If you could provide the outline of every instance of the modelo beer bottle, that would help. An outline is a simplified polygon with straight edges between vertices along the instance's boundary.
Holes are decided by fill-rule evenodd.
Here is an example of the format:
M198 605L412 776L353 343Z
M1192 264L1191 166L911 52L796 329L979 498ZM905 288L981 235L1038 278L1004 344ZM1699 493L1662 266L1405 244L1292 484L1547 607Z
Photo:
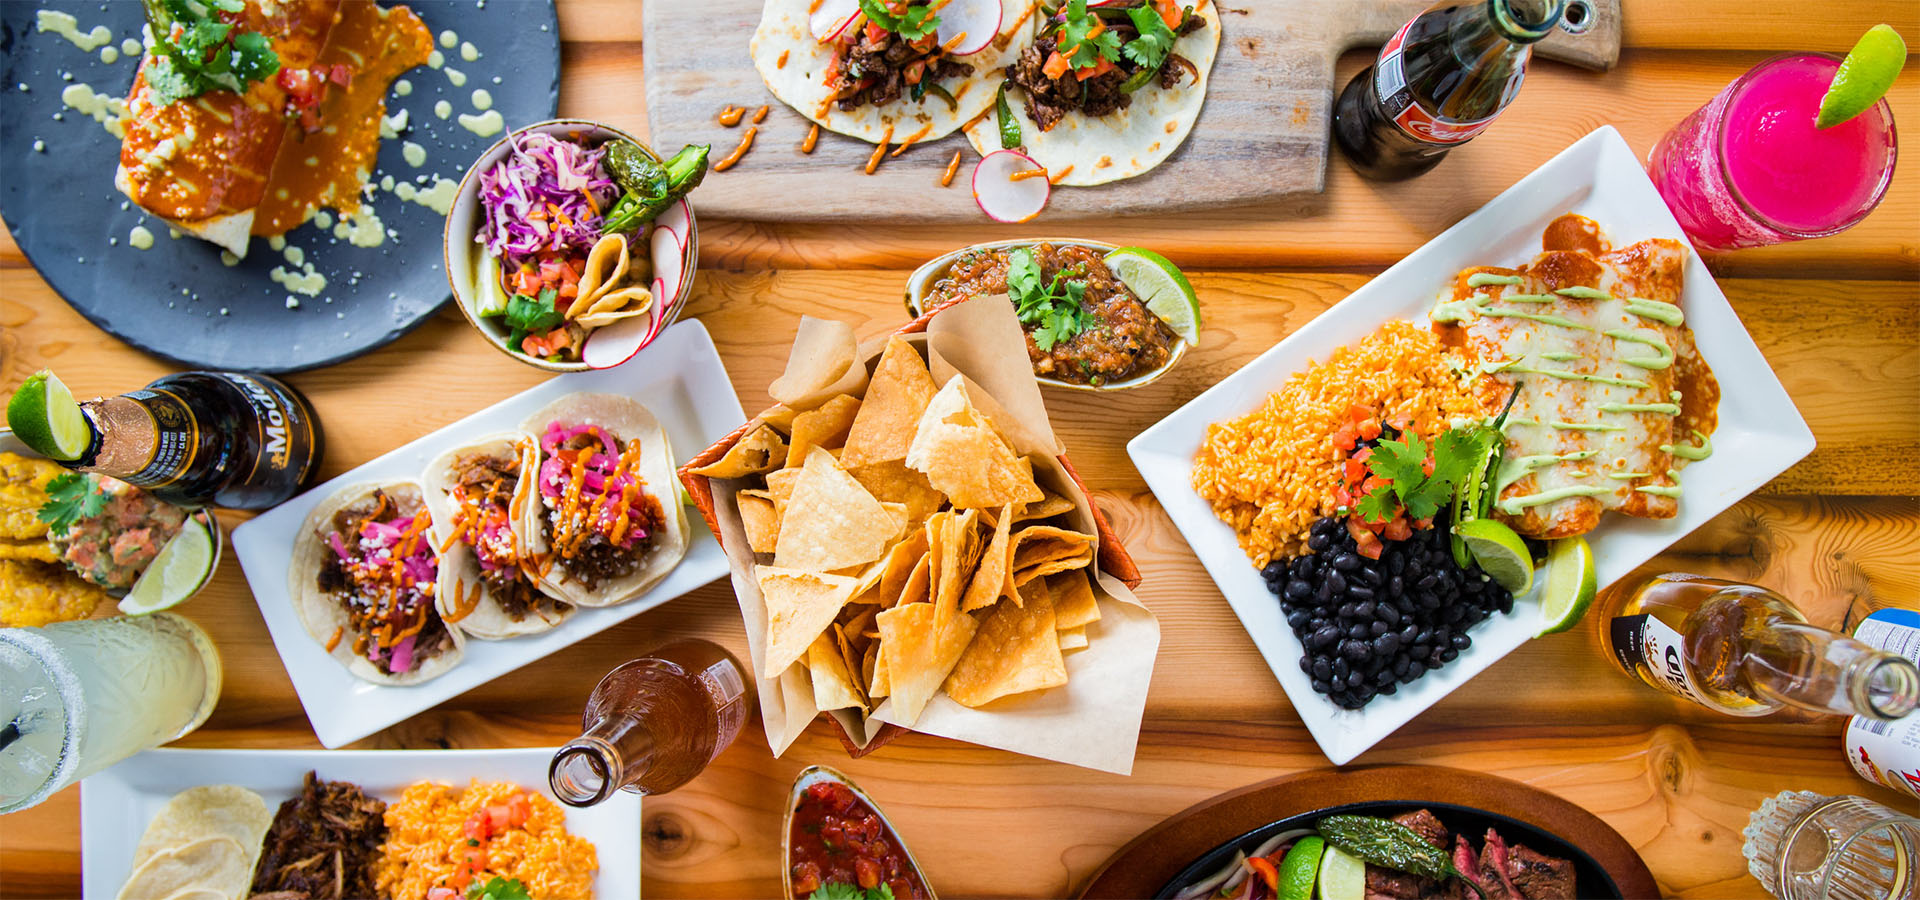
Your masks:
M1404 25L1382 48L1375 63L1354 77L1340 94L1333 116L1333 136L1351 165L1366 178L1398 181L1427 172L1450 150L1482 132L1514 98L1523 79L1533 43L1547 36L1562 17L1564 0L1442 0Z
M239 509L263 509L277 505L310 486L318 471L324 444L320 422L306 399L285 383L263 375L198 371L165 376L139 390L80 403L92 439L79 459L60 462L67 468L111 476L146 490L161 499L183 506L215 505Z

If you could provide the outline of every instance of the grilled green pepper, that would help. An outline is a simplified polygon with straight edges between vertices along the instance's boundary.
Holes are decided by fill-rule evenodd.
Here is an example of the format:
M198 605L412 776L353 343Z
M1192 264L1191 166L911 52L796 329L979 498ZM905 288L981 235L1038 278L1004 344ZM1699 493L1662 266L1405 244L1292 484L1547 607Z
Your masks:
M1410 828L1387 819L1354 815L1334 815L1322 819L1315 825L1318 833L1340 849L1370 864L1407 872L1440 881L1450 878L1461 878L1486 897L1486 893L1475 878L1459 871L1441 848L1435 847Z
M605 160L614 180L625 192L607 214L603 229L607 233L627 232L654 218L701 183L707 171L710 145L688 145L663 164L655 162L639 146L620 140L612 145Z
M1022 130L1019 121L1012 115L1004 80L999 87L996 99L996 111L1002 148L1010 150L1019 148L1023 142Z

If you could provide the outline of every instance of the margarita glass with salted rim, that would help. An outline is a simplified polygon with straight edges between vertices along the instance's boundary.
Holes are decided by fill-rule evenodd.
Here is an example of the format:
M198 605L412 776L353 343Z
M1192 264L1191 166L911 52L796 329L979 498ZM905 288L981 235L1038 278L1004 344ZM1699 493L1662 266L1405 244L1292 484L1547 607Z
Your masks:
M222 667L212 640L192 621L170 612L144 616L78 620L41 627L0 630L0 814L34 806L65 786L142 751L173 740L197 728L208 718L221 691Z
M1649 154L1649 175L1678 220L1697 246L1705 250L1729 250L1832 235L1855 225L1878 205L1890 182L1898 153L1892 108L1883 98L1858 116L1827 129L1814 127L1821 104L1841 59L1819 52L1781 55L1755 66L1669 131Z

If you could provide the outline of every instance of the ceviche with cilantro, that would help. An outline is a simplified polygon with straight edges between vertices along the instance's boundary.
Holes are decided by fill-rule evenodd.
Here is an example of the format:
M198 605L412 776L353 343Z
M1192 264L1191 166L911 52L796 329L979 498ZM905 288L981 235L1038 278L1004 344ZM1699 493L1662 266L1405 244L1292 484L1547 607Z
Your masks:
M476 318L496 323L505 334L501 342L511 352L542 361L561 363L595 362L583 355L594 332L620 323L618 340L632 348L619 355L607 354L611 365L623 361L656 333L669 306L682 291L691 220L683 198L701 182L708 168L708 145L689 145L665 161L636 142L623 138L594 140L586 130L556 131L535 128L519 131L507 139L505 155L478 174L479 225L475 240L485 250L478 257L471 311Z

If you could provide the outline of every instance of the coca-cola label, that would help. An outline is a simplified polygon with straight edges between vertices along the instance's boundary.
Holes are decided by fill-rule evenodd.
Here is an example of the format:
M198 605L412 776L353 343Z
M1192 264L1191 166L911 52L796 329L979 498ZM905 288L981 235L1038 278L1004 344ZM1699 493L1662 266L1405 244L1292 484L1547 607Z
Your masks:
M1405 38L1417 18L1405 24L1383 47L1375 65L1375 87L1381 103L1388 108L1400 107L1392 117L1396 125L1415 139L1428 143L1446 145L1464 143L1486 129L1510 100L1519 86L1521 70L1517 70L1504 89L1501 101L1494 115L1471 121L1451 121L1429 112L1406 88L1406 79L1403 62Z

